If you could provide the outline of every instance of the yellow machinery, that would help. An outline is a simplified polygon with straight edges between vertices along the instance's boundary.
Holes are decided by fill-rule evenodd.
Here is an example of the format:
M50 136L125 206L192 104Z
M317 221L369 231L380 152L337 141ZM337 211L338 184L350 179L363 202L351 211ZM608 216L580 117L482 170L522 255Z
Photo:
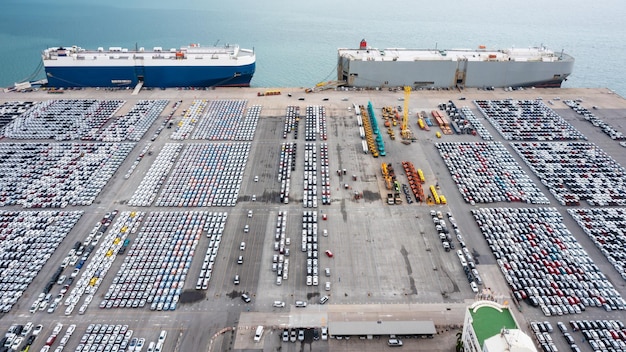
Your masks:
M404 101L403 118L401 128L401 135L403 139L410 139L413 137L412 133L409 128L408 122L409 108L409 102L411 91L411 87L405 85L404 90Z
M392 167L390 171L387 164L388 163L382 163L381 166L383 176L385 181L385 185L388 190L391 190L392 188L393 175L390 173L393 173L393 169Z
M429 187L435 203L437 204L441 204L441 200L435 188L436 187L432 185Z

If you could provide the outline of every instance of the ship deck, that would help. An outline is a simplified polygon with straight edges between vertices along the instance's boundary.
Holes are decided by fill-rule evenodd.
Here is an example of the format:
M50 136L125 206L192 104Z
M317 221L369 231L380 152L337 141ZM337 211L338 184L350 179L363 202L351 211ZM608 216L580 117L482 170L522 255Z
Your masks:
M479 62L480 61L498 61L502 62L507 61L541 61L546 62L559 61L560 57L549 51L535 48L523 49L492 50L484 49L479 50L463 49L438 50L436 49L417 49L395 48L377 49L371 48L366 50L362 49L339 49L339 56L361 61L401 61L405 62L418 61L456 61L463 60Z

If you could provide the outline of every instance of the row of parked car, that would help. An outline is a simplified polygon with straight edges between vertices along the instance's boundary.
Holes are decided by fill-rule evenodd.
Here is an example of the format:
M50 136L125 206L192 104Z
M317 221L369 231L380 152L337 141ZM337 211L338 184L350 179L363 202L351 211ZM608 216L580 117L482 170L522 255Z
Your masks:
M89 305L95 294L109 270L125 240L130 233L137 230L142 217L144 213L124 211L117 216L117 221L112 223L115 211L105 215L103 219L104 226L95 226L91 233L87 237L83 245L88 244L96 248L89 262L85 260L81 259L73 269L69 277L74 277L76 282L75 286L68 291L59 295L64 297L65 315L71 315L74 309L78 304L82 296L86 296L83 304L79 310L79 314L83 314Z
M0 160L4 160L0 167L0 187L4 192L0 197L0 206L21 206L25 208L64 208L70 205L80 206L91 204L133 148L135 143L42 143L0 143Z
M318 212L305 210L302 216L302 227L301 244L302 252L307 252L306 279L306 286L318 286L321 273L319 262L320 258L319 253L322 250L319 248L318 233ZM325 290L330 292L330 282L325 282ZM330 271L327 267L328 270L325 270L326 276L330 276Z
M0 351L4 352L7 351L17 351L24 344L23 348L29 348L33 343L44 327L40 324L35 326L32 322L28 322L24 325L15 323L10 326L2 338L0 338Z
M163 182L168 176L169 172L173 166L182 150L183 146L182 144L169 143L164 145L153 162L150 168L141 180L141 182L129 200L128 204L132 206L150 206L158 196L158 192Z
M321 140L327 140L327 129L326 112L324 106L314 106L310 105L306 107L305 130L305 141L317 141L318 134Z
M294 342L299 341L301 342L305 341L306 335L308 334L311 340L327 340L328 338L328 332L327 327L324 326L320 328L310 328L306 329L302 328L298 329L283 329L281 336L282 342Z
M112 118L113 122L107 124L98 130L92 129L90 137L102 142L139 141L168 104L168 100L138 100L135 104L126 114ZM158 131L160 132L163 128L163 124Z
M317 172L318 168L317 159L317 147L316 143L305 143L304 160L303 185L303 207L308 208L317 208L318 204L318 179Z
M459 191L465 202L472 204L479 203L510 202L517 202L539 204L549 204L549 201L524 171L502 143L498 142L446 142L435 144Z
M623 208L580 208L576 209L569 209L568 212L577 222L585 233L587 234L596 246L620 275L622 279L626 280L626 249L623 247L626 242L626 237L623 231L626 227L626 215Z
M228 206L232 207L236 205L251 144L245 141L244 143L231 143L189 144L184 147L171 171L167 180L160 179L161 191L155 203L156 206L177 207Z
M331 197L330 176L329 167L328 144L326 143L320 143L320 172L322 193L321 198L323 205L329 205L331 202Z
M8 101L0 103L0 135L4 136L5 125L6 126L8 125L17 118L30 110L37 104L41 104L40 102L28 101L23 100L21 101Z
M92 132L93 129L100 130L126 102L122 100L71 99L49 100L29 104L30 108L17 116L4 128L4 136L15 139L22 139L77 140L81 139L88 140L95 140L95 136Z
M579 205L581 201L585 201L592 206L626 206L626 169L618 163L595 144L587 142L554 142L550 143L530 142L510 144L514 149L562 205Z
M445 251L448 252L456 248L452 234L453 232L461 247L456 252L457 257L467 279L470 287L474 293L479 293L479 285L483 284L482 279L476 267L476 260L467 247L460 230L451 212L446 212L447 218L451 225L449 229L441 211L430 210L430 214L436 230L437 235Z
M176 125L176 129L170 134L170 139L175 140L183 140L188 139L191 135L192 130L193 130L197 123L202 117L205 109L208 103L208 101L204 99L194 99L189 108L183 110L183 114L180 118L180 121Z
M621 310L626 309L626 305L622 297L596 265L579 243L565 226L561 214L554 208L484 208L471 210L474 218L494 255L501 270L516 299L527 300L531 305L540 307L546 316L555 315L577 314L589 307L614 307Z
M298 137L298 129L300 114L300 110L299 106L287 106L286 111L283 129L283 138L286 139L289 133L294 132L294 138L297 139Z
M581 347L576 343L579 338L582 343L588 343L593 351L617 350L621 351L626 349L626 329L623 323L619 320L570 320L569 325L572 330L570 331L566 323L560 321L556 323L559 331L565 342L573 352L581 352ZM537 342L544 352L557 352L556 342L553 338L551 334L554 330L550 322L531 321L529 324ZM581 336L577 336L580 331Z
M176 211L174 212L153 212L149 213L129 250L101 304L101 308L140 308L149 303L152 310L175 310L177 306L198 243L209 224L218 220L209 218L209 213L202 211ZM218 241L217 234L211 254L217 255ZM215 218L221 217L222 221L226 221L221 213L212 213Z
M281 285L283 280L287 280L289 276L289 261L290 251L289 247L291 240L286 237L287 211L279 211L277 216L273 250L278 253L273 254L271 267L272 271L276 273L276 285Z
M505 100L475 100L474 103L485 117L500 133L505 140L547 140L551 141L566 140L584 140L587 138L540 100L517 100L507 99Z
M474 114L470 108L466 106L462 106L460 110L460 114L465 117L466 120L470 122L471 125L477 133L483 140L488 141L493 140L493 137L487 129L483 125L480 121Z
M43 310L47 308L47 313L53 313L65 297L66 315L71 314L81 295L78 290L74 290L70 291L71 286L77 278L84 266L90 267L86 263L91 254L95 251L96 246L118 213L118 209L108 213L97 223L86 237L83 242L77 241L62 261L60 266L53 274L49 282L30 308L30 312L34 313L38 310ZM79 314L84 314L89 304L93 298L93 292L89 292L79 310ZM55 283L61 287L58 295L52 300L52 293L50 292L53 288ZM71 273L63 274L67 267L71 268ZM92 278L89 283L94 287L96 279ZM101 275L103 271L98 271L96 275Z
M195 287L196 290L204 290L208 289L208 285L210 280L219 249L226 221L228 217L228 213L224 212L209 212L207 221L205 227L209 243ZM241 259L241 264L243 263L243 259Z
M455 133L460 134L476 134L477 131L483 140L494 140L491 135L484 127L469 108L466 107L462 110L458 109L455 103L451 99L447 102L438 104L438 108L446 113L449 117L451 121L451 126ZM426 115L424 111L422 115Z
M252 141L254 136L258 120L260 116L261 106L256 105L246 108L248 100L238 99L236 100L213 100L209 101L206 107L206 111L201 118L197 120L197 125L191 133L191 139L218 141Z
M0 311L4 313L9 312L22 296L27 288L47 262L61 242L72 229L83 214L83 211L58 211L54 210L37 212L29 211L0 211L0 265L3 269L0 278ZM51 279L50 287L57 281Z
M290 186L291 172L295 171L296 163L297 143L282 143L279 161L278 181L281 182L280 197L279 202L282 204L288 204L289 200Z
M604 121L587 109L582 106L579 101L571 100L563 100L564 103L575 111L580 115L582 115L584 119L600 129L613 140L626 140L626 136L620 131L615 128L608 123ZM598 107L594 107L594 109Z

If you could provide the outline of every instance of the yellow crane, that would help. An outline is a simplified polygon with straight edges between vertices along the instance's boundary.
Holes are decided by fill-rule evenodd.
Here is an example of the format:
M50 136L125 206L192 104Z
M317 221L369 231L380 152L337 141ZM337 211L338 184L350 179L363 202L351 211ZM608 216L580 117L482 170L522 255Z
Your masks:
M403 139L412 139L413 135L409 128L409 122L408 124L409 114L409 102L411 91L411 87L405 85L404 90L404 101L403 118L401 128L401 135Z

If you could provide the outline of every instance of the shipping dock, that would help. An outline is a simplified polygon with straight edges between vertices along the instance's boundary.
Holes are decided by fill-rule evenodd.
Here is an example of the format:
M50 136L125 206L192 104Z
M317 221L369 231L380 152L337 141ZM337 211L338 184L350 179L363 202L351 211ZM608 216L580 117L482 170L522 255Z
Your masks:
M624 185L626 100L607 89L475 89L462 90L366 89L340 87L308 93L300 88L224 88L201 90L161 89L63 89L0 93L0 224L3 291L1 329L6 332L12 324L42 326L38 336L30 339L29 351L65 346L63 350L121 349L130 345L173 351L277 350L298 351L307 343L313 351L386 350L393 342L388 335L397 335L407 350L452 351L471 304L484 299L508 307L515 326L528 335L535 351L542 348L530 322L552 322L552 343L562 351L570 348L556 324L573 320L626 322L624 274L617 258L624 246L612 246L607 233L601 243L589 221L603 219L606 229L620 229L626 205ZM519 282L528 278L513 276L536 262L536 270L552 280L529 285L554 294L536 295ZM590 298L557 286L567 277L568 286L588 281L599 284L594 297L610 306L583 303ZM572 302L534 305L532 298L558 297L557 289ZM583 351L592 351L581 330L569 332ZM585 311L556 314L561 305ZM33 332L27 332L17 346L23 350ZM540 237L553 230L544 248ZM18 258L32 258L26 265Z

